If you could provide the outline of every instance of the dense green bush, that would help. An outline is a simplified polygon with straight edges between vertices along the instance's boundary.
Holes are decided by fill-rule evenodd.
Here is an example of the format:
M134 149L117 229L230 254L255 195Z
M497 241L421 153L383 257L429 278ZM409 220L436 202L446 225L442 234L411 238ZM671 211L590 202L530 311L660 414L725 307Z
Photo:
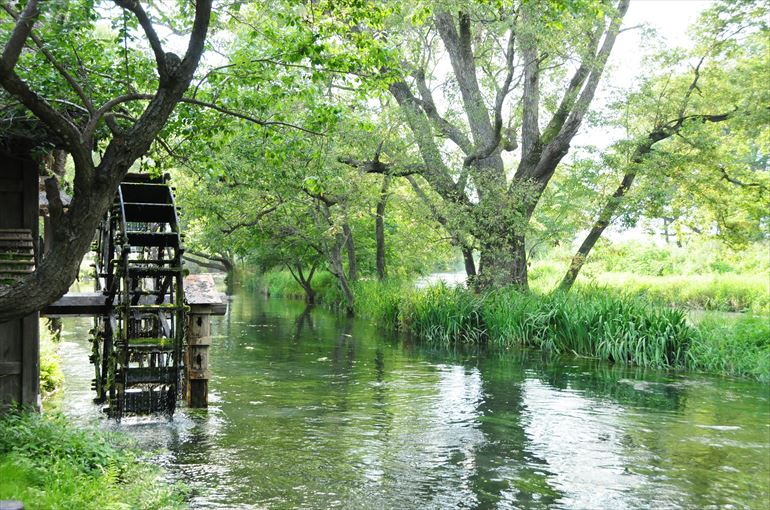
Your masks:
M142 461L124 437L89 428L77 428L60 415L42 415L32 412L11 412L0 417L0 499L22 500L26 509L171 509L184 507L184 493L180 487L167 484L161 478L160 469Z

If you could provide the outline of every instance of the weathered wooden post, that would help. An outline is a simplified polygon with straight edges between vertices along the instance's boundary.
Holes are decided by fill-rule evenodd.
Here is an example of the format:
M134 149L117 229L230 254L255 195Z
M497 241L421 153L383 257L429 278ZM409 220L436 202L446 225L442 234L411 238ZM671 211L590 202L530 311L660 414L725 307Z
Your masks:
M210 315L206 313L200 313L200 310L191 311L189 316L188 335L187 364L187 394L188 406L192 408L206 408L208 404L208 381L210 377L210 372L208 366L208 350L211 344L210 337Z
M208 351L211 344L211 315L222 315L227 310L223 295L216 291L213 279L210 274L189 275L184 281L186 301L190 309L188 316L187 333L187 348L185 358L186 373L185 384L185 392L189 408L206 408L208 404L208 383L210 376Z

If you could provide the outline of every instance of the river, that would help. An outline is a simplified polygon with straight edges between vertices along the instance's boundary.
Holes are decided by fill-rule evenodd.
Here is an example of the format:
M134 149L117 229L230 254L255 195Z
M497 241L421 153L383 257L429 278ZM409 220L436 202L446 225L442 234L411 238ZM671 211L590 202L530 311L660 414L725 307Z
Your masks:
M61 349L67 386L53 403L78 422L93 422L131 434L173 478L191 486L193 508L359 508L363 509L528 508L646 509L683 508L770 508L770 397L767 386L750 381L613 366L592 360L566 358L546 360L539 352L516 350L504 353L424 347L379 330L366 320L342 318L324 309L307 310L303 303L242 293L233 297L227 317L214 318L209 410L179 410L173 419L133 419L117 424L102 417L91 401L88 332L90 319L66 319Z

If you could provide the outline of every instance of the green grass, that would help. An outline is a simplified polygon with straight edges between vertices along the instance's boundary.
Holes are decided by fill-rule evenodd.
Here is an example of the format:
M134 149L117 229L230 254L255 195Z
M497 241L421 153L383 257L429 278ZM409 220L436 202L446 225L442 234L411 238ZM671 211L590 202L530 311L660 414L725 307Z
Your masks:
M60 415L40 415L35 413L15 412L0 416L0 499L21 500L27 509L172 509L185 507L185 494L181 487L167 484L161 477L162 470L142 461L137 451L131 448L124 437L93 429L78 429Z
M694 309L741 312L745 311L764 312L770 311L770 278L766 275L710 274L703 275L659 276L636 275L628 273L606 273L597 276L594 280L596 284L616 293L640 297L651 302Z
M637 297L656 304L703 310L764 313L770 313L770 247L757 243L739 254L707 243L687 248L671 246L659 247L636 243L623 243L618 245L606 245L592 253L576 283L576 288L601 287L615 294ZM571 254L562 250L550 252L546 257L532 261L530 272L530 286L541 293L549 292L558 285L569 263Z
M486 344L490 349L505 350L520 346L536 348L555 354L570 354L645 367L701 370L719 374L749 376L770 383L770 317L742 315L730 320L706 319L696 325L689 321L684 310L656 305L633 296L612 294L598 288L581 288L567 294L559 292L549 294L523 293L513 289L505 289L478 295L461 288L440 284L419 290L400 282L367 281L356 285L356 314L380 321L382 325L396 327L424 342Z

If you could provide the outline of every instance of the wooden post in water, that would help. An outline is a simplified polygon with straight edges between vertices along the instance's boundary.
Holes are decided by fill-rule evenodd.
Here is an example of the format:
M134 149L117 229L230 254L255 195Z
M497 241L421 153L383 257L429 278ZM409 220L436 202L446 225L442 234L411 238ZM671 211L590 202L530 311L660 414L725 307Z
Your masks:
M193 305L189 318L187 335L188 343L186 364L187 370L187 380L186 391L189 408L206 408L208 404L208 381L210 377L210 372L208 366L208 350L211 344L210 337L210 313L197 313L202 310L193 311L197 306Z
M225 297L216 290L213 278L209 273L200 275L191 275L185 278L184 282L186 301L190 309L188 316L187 333L187 348L185 354L186 377L184 383L184 393L190 408L206 408L208 404L208 382L210 378L209 361L209 348L211 344L211 315L223 315L226 311L226 304Z

